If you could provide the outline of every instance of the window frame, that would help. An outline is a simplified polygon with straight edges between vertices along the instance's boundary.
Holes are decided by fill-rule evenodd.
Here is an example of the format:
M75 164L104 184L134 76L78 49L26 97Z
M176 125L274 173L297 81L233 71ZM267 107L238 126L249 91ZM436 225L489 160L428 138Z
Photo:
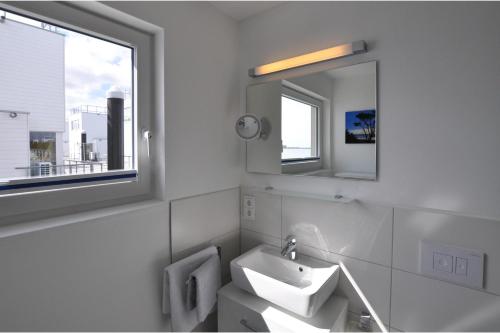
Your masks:
M0 186L19 185L0 194L1 217L37 212L41 210L62 209L69 207L86 207L105 206L109 203L137 201L151 199L157 193L163 191L154 186L156 177L163 178L153 172L153 158L148 157L146 142L140 140L142 129L150 129L156 114L154 101L158 101L154 93L156 78L153 71L153 58L155 35L150 32L114 21L88 10L88 6L81 8L72 4L53 2L38 3L34 2L21 3L14 6L0 2L0 8L42 21L123 45L125 43L134 49L134 76L133 88L135 92L133 101L134 115L134 129L133 138L135 175L129 170L108 171L109 174L98 173L92 174L95 178L100 175L107 178L93 179L89 182L84 182L81 176L60 176L63 180L56 177L39 178L40 182L49 180L64 181L43 186L37 184L29 188L25 183L38 183L32 178L19 179L11 184L0 184Z
M282 166L297 164L305 164L309 163L320 164L322 156L321 137L322 112L323 108L323 102L302 92L297 91L287 86L283 86L282 89L281 97L285 97L310 106L315 108L314 117L314 125L311 123L312 130L311 131L314 135L312 149L316 151L316 157L299 158L281 159Z

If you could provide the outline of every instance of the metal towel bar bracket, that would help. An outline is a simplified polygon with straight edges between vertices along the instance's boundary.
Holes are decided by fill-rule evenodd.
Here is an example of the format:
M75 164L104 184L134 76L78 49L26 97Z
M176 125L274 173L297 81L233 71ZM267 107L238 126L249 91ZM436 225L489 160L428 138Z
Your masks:
M218 254L219 257L222 262L222 250L221 246L216 246Z
M247 320L243 319L241 319L240 322L241 325L244 326L244 327L252 332L257 332L257 330L252 327L248 324Z

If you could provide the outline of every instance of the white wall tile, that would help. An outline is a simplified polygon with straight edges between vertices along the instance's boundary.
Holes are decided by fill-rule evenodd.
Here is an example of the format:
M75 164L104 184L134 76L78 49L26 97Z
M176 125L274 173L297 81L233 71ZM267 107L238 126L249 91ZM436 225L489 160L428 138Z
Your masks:
M0 146L0 178L26 177L26 170L22 169L15 169L19 166L29 166L30 157L28 148L30 144L28 121L29 123L29 115L18 113L16 118L11 118L9 113L5 112L0 112L0 142L3 142ZM2 107L0 103L0 108Z
M241 253L245 252L261 244L265 244L272 245L277 247L281 247L281 239L259 233L244 229L241 229Z
M171 222L172 244L172 252L174 255L179 252L185 251L218 237L239 229L239 188L232 189L171 201Z
M418 275L397 270L393 270L392 281L391 325L405 331L500 331L500 297L490 294Z
M228 234L218 237L210 241L210 245L220 246L222 251L221 255L222 265L222 270L223 282L229 282L230 278L230 272L229 265L231 260L239 256L241 252L240 249L240 232L238 229L237 231L228 233Z
M230 278L230 274L229 265L230 261L240 255L240 234L239 230L236 230L215 238L202 243L183 251L173 253L172 258L173 262L180 260L188 256L204 249L212 245L221 247L221 265L223 282L229 282Z
M423 239L441 243L481 250L486 253L485 268L485 290L500 295L500 258L500 244L499 240L500 230L500 221L482 219L421 211L402 209L395 209L393 263L394 267L411 272L419 273L419 241Z
M0 285L0 331L153 331L166 330L165 317L160 314L161 276L163 268L170 263L169 246L168 205L160 204L121 213L101 216L74 223L0 238L0 260L1 264Z
M283 236L294 234L300 243L328 251L384 265L390 266L391 262L392 223L393 208L385 207L356 201L346 204L312 199L289 197L283 197Z
M337 295L345 297L349 300L349 310L358 314L369 309L366 305L364 300L357 292L348 276L349 274L357 285L368 302L374 310L382 322L387 326L389 322L390 300L390 268L360 260L350 258L311 247L299 244L298 251L307 255L315 257L329 262L338 263L343 263L348 272L343 271L340 277L338 286L335 292Z
M256 200L255 201L256 215L255 220L246 220L242 214L241 219L241 227L250 230L280 238L281 238L281 196L254 190L242 188L241 198L242 206L244 196L247 195L255 196Z

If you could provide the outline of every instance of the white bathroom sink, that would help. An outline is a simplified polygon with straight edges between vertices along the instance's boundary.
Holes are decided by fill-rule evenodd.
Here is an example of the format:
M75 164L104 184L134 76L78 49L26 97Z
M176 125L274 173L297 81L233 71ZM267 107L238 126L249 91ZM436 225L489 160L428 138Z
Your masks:
M305 317L312 317L329 297L336 288L339 277L339 266L334 264L299 254L294 262L285 257L281 256L279 248L266 245L261 245L236 258L231 261L231 274L233 283L240 288L269 301L285 309Z

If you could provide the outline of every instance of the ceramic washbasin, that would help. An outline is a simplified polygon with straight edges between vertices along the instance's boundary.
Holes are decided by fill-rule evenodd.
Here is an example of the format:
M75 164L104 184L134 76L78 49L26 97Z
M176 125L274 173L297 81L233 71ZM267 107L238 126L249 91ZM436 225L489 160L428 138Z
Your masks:
M285 309L305 317L312 317L335 290L339 277L339 266L334 264L303 255L299 253L296 260L292 261L282 256L279 248L267 245L261 245L236 258L231 261L231 274L233 283L240 288L260 297Z

